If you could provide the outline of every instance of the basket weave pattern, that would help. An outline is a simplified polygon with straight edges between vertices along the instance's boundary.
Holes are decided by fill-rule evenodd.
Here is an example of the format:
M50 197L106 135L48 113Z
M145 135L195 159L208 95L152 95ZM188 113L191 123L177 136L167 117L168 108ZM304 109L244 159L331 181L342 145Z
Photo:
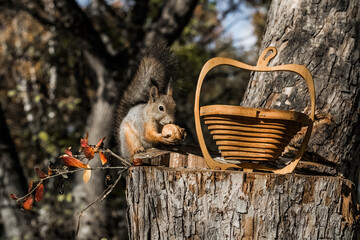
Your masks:
M280 155L293 137L309 120L308 116L302 113L274 110L268 110L242 107L238 106L218 105L200 107L200 116L202 117L218 147L221 152L222 157L226 160L257 161L274 161L278 159ZM282 116L282 119L276 118L276 115Z

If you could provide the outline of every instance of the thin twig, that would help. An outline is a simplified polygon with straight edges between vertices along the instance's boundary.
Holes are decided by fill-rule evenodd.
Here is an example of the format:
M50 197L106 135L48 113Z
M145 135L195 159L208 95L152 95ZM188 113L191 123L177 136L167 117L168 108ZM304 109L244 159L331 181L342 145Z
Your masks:
M88 205L81 211L74 215L79 214L77 225L75 233L75 236L77 236L80 227L80 223L82 215L85 211L95 204L99 202L102 202L113 190L120 180L122 176L123 172L127 169L122 169L124 170L118 171L119 175L115 182L106 188L103 192L96 200L92 202Z
M75 236L77 236L80 226L80 222L82 214L93 205L98 202L99 202L102 197L106 192L109 188L110 190L111 185L106 189L105 189L103 193L94 201L92 202L88 205L81 211L77 213L74 213L76 214L74 215L79 214L77 225L75 233Z
M121 169L124 171L128 168L126 167L98 167L94 168L79 168L74 170L68 171L64 171L51 175L46 176L48 177L41 178L35 187L30 190L27 194L23 196L18 198L16 201L18 203L22 201L31 195L43 182L52 178L53 178L68 174L72 174L78 172L86 170L90 170L94 171L96 170Z
M125 166L130 167L131 165L128 161L116 154L109 149L107 148L105 148L104 151L109 153L121 161Z
M119 174L118 178L116 180L113 184L109 186L111 188L104 194L103 195L103 196L101 200L100 199L101 203L107 196L108 195L111 193L120 180L124 171L125 171L125 169L123 170L118 172Z

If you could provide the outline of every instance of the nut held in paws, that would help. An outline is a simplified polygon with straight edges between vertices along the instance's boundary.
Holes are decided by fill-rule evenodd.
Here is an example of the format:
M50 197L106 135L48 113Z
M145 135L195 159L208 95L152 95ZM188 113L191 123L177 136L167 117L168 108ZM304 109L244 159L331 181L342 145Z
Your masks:
M162 130L162 135L165 136L169 136L167 137L169 140L173 140L174 142L178 142L185 137L185 133L184 129L174 124L168 124L164 126Z

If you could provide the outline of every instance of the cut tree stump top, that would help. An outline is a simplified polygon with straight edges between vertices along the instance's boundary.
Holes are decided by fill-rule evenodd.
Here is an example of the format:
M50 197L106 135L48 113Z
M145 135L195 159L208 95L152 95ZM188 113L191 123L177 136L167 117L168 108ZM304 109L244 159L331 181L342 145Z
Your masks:
M136 154L134 157L140 159L145 165L160 166L175 168L182 168L209 169L208 165L202 155L200 148L198 147L186 145L187 146L182 145L178 146L161 146L161 149L153 148L149 149L145 152ZM300 161L295 170L296 173L319 174L323 175L336 176L336 171L335 166L324 163L320 163L315 159L309 158L307 154L305 153L302 160ZM220 162L224 161L220 156L220 154L214 151L210 151L211 155ZM290 159L284 158L281 160L279 164L283 163L283 164L287 161L291 161L292 157L288 158ZM282 167L285 165L281 165L278 167ZM228 161L228 162L235 163L235 162ZM272 167L276 166L278 165L272 165Z

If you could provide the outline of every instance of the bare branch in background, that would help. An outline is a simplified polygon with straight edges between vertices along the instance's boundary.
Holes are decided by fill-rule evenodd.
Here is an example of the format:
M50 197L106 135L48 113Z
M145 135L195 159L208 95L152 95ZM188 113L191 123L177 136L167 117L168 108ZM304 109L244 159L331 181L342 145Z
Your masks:
M190 20L193 11L199 0L187 0L179 1L175 0L171 0L166 3L163 9L158 20L152 24L150 31L146 33L145 40L145 45L150 46L156 37L160 37L164 39L170 45L179 37L182 31L187 24Z

